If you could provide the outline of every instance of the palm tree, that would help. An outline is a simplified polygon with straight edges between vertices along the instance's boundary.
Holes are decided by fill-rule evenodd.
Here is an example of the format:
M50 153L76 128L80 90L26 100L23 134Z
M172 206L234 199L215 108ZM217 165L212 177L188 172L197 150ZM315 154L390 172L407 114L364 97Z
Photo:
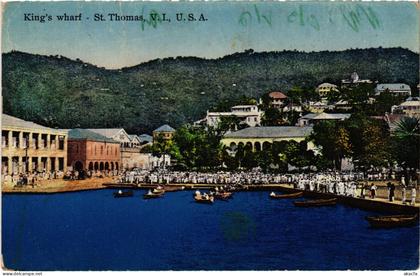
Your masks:
M412 117L405 117L397 123L397 127L395 130L394 134L397 138L402 139L408 139L415 138L420 136L420 120L416 118Z
M405 117L397 123L397 126L394 132L395 139L396 145L396 149L397 155L402 164L404 163L404 168L410 167L414 168L415 167L420 168L420 158L419 154L420 150L420 119L416 118Z

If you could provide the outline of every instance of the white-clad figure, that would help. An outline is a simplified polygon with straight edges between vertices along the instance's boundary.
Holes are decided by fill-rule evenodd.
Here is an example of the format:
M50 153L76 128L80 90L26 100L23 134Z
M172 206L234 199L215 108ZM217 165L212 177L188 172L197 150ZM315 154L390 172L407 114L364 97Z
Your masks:
M411 192L411 205L415 205L416 195L416 189L414 185Z
M406 200L406 187L404 186L402 186L402 191L401 189L402 197L402 204L405 204Z

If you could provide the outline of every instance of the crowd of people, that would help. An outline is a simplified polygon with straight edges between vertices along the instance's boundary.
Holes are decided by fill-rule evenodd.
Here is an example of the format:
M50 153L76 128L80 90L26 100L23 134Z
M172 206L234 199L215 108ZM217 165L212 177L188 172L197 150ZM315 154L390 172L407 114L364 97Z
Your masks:
M87 178L91 178L95 177L96 178L113 177L118 175L119 174L118 170L84 170L80 171L76 170L67 171L63 179L68 180L82 180Z
M373 199L377 196L377 187L374 183L368 184L369 181L389 181L386 187L388 192L388 201L394 201L396 188L394 184L395 180L400 180L399 188L401 192L401 200L404 205L407 201L414 205L416 194L416 183L415 174L408 174L408 178L399 171L386 169L380 170L372 170L364 173L360 172L339 172L335 171L312 173L291 173L283 174L265 173L259 170L228 172L230 171L208 172L189 172L162 170L145 170L136 169L123 171L113 170L88 170L82 171L70 170L65 173L61 171L24 173L3 174L3 183L19 186L30 185L35 186L41 180L61 179L70 180L77 180L89 178L94 178L113 177L117 182L122 183L140 184L144 183L149 184L215 184L224 185L232 187L247 185L282 184L290 184L296 189L320 192L353 197L369 197ZM411 194L411 201L407 198Z
M2 183L19 187L20 186L29 185L36 186L39 181L44 180L59 179L63 178L64 174L63 171L57 170L59 171L55 171L49 172L45 171L39 172L35 171L30 173L31 172L23 173L15 173L7 174L9 173L2 174Z
M378 187L374 184L368 184L368 182L378 180L382 181L393 180L401 180L400 188L402 195L401 199L403 204L407 203L408 189L411 194L411 204L414 204L416 195L416 183L410 176L408 179L395 173L383 172L372 172L368 173L356 172L338 172L334 171L328 172L314 173L277 174L265 173L256 170L245 172L244 171L232 172L221 171L212 173L196 172L185 172L161 170L154 171L140 170L123 171L118 176L118 182L123 183L142 184L140 183L155 184L217 184L230 186L245 185L284 184L289 184L298 189L361 198L369 197L373 199L377 196L377 191ZM395 185L389 181L387 188L388 190L388 201L394 201L395 193Z

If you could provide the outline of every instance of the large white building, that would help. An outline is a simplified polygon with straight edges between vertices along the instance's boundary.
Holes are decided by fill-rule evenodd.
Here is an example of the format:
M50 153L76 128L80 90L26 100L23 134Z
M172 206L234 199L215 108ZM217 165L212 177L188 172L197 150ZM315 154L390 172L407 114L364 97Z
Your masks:
M206 125L209 126L216 127L220 121L221 118L224 117L234 116L239 118L242 121L240 122L248 125L252 127L260 125L261 121L261 113L259 110L257 105L239 105L231 107L231 112L211 112L207 111L207 115L205 119L200 121L205 121Z
M378 95L384 92L387 92L397 96L401 95L404 96L410 96L411 94L411 89L409 85L402 83L386 83L382 84L377 84L376 88L375 89L375 95Z

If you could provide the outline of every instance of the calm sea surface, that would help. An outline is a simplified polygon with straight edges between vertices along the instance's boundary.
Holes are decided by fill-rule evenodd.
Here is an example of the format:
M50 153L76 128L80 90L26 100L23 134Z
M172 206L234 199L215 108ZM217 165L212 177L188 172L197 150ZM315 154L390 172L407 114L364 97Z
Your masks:
M389 270L416 269L419 264L419 227L384 230L371 229L364 217L373 213L340 205L333 207L309 208L295 208L291 199L281 200L269 200L267 192L249 192L235 193L234 198L227 202L217 201L212 205L202 205L193 202L192 191L166 193L163 198L147 200L142 199L143 191L134 191L134 197L114 199L111 190L81 192L49 195L2 195L2 249L5 265L9 268L20 270L286 270Z

